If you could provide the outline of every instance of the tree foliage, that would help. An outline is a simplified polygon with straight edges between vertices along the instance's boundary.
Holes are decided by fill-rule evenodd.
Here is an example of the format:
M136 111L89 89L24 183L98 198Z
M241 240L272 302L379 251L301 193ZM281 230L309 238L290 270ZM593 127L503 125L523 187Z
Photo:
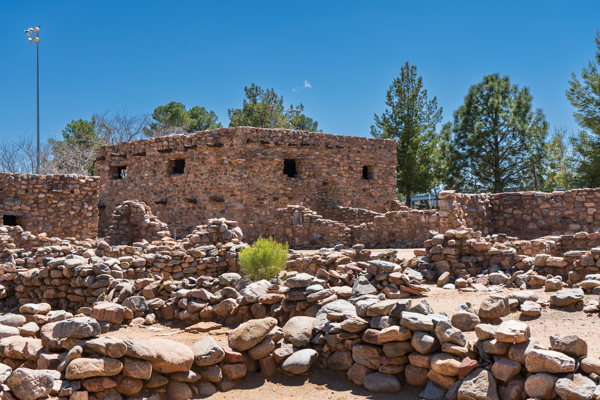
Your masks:
M385 138L393 138L397 140L397 188L405 195L406 204L410 206L412 193L429 191L435 185L434 162L434 157L438 136L436 132L436 126L442 119L442 108L437 106L436 98L429 100L427 90L423 88L422 78L417 75L417 67L406 62L401 68L399 77L395 78L386 95L387 108L381 116L374 114L375 124L371 126L371 133L374 137Z
M567 129L563 127L555 127L554 132L547 144L547 170L544 183L543 190L550 192L559 189L569 190L577 186L578 177L576 172L578 160L577 155L574 150L575 138L568 134Z
M566 92L567 97L576 110L573 115L580 126L590 131L594 136L584 132L575 141L575 149L583 159L578 168L580 186L600 187L600 73L598 69L600 62L600 31L596 31L595 40L596 48L595 61L589 61L587 67L582 68L581 81L577 78L576 74L572 73L569 87Z
M250 280L255 281L263 279L271 279L276 277L283 268L288 256L288 243L281 244L269 237L268 239L260 238L253 244L249 247L243 248L239 255L239 259L241 270Z
M542 185L546 166L546 152L545 139L549 128L542 110L532 110L532 98L527 87L521 89L516 85L511 85L509 77L502 77L498 74L492 74L484 77L481 83L471 86L463 104L454 114L454 122L444 126L442 136L445 143L441 147L446 155L442 165L440 177L447 188L470 192L501 192L515 190L539 189Z
M153 121L144 131L147 136L151 137L193 132L220 128L222 126L218 121L217 115L211 110L207 110L203 107L195 106L189 110L181 103L173 101L165 105L157 107L152 114Z
M104 139L97 134L95 117L90 121L81 119L71 121L62 132L63 140L59 140L49 139L52 149L52 165L54 170L58 173L64 174L73 173L84 175L93 175L94 169L95 148L106 143Z
M281 128L311 131L317 131L318 127L318 122L308 117L302 113L296 115L292 115L285 110L283 104L283 96L278 96L273 89L269 89L265 90L258 86L252 83L250 87L244 87L245 97L241 108L232 108L228 110L228 116L230 120L229 127L242 126L269 128L272 114L274 121L274 128ZM304 106L301 104L296 107L290 104L290 109L304 110Z

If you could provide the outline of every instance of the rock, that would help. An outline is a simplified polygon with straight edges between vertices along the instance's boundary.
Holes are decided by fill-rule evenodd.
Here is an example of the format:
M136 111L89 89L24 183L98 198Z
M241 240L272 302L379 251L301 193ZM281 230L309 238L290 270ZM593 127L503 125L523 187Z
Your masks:
M92 311L91 317L95 319L100 322L108 322L112 324L119 325L122 323L125 316L125 309L122 305L115 303L98 303L93 306Z
M275 342L269 337L266 337L264 340L254 347L247 351L251 359L258 360L265 358L274 350L276 346Z
M238 351L245 351L255 346L268 336L269 332L277 325L277 319L268 316L267 318L255 320L250 320L240 325L235 329L229 332L228 333L228 343L231 348Z
M350 369L354 363L351 351L335 351L327 360L327 365L328 369L335 370L339 370L346 371Z
M0 339L9 337L14 336L20 336L20 331L18 327L0 325Z
M23 325L27 322L25 316L18 314L3 314L5 315L0 315L0 326L4 325L5 326L15 327L19 327Z
M156 354L156 359L149 360L154 371L160 373L184 372L190 370L194 362L194 352L186 345L166 339L151 339L145 343L152 348Z
M534 373L540 372L557 373L567 373L575 371L575 360L572 358L562 353L551 350L543 350L533 348L527 354L525 360L525 364L528 371Z
M491 371L495 378L504 382L508 382L508 381L516 376L520 373L522 366L519 362L514 361L507 358L499 358L493 365Z
M413 386L419 387L426 386L429 381L428 374L428 368L423 368L415 366L411 364L406 365L404 373L406 382Z
M530 339L531 334L529 326L526 324L518 321L512 320L502 322L495 332L495 339L500 342L507 343L521 343L525 342Z
M240 379L245 376L247 372L247 368L245 364L241 363L234 363L232 364L222 364L221 367L223 376L226 380L230 380L232 381Z
M315 277L309 274L305 273L299 273L285 280L285 285L291 288L305 288L311 285Z
M355 316L355 317L344 319L340 324L341 329L347 332L356 333L362 332L369 327L369 322L359 317Z
M583 371L584 372L588 374L594 373L598 375L600 375L600 359L593 357L586 357L581 360L580 366ZM1 379L0 382L1 384Z
M363 295L376 294L378 290L372 285L370 283L367 278L363 276L359 276L355 281L352 288L352 295L357 297Z
M449 272L447 271L445 271L438 277L437 282L437 286L442 287L449 283L451 277Z
M596 383L587 377L580 374L570 374L557 380L555 386L556 393L561 399L568 400L591 400L596 397L592 396L597 387Z
M127 349L125 355L129 357L143 359L141 360L151 361L156 359L157 355L153 348L148 345L144 343L139 342L130 340L124 340L125 345L126 343Z
M364 379L364 385L367 390L378 393L398 392L402 389L400 383L396 377L392 375L377 372L372 374L366 375Z
M490 371L479 368L471 372L464 380L458 391L458 400L499 400L495 379Z
M12 373L12 368L4 364L0 363L0 385L4 384L7 379L9 378Z
M431 360L431 368L440 374L448 376L459 376L459 369L461 365L461 360L457 357L444 353L438 353L433 356Z
M119 358L123 357L126 353L127 349L127 345L122 341L118 339L112 338L104 338L98 338L86 341L84 345L84 350L88 353L96 353L114 358Z
M524 301L520 306L520 311L523 313L521 314L530 317L535 318L539 317L541 315L542 307L538 303L530 301Z
M483 319L494 319L498 318L504 314L505 310L505 302L501 299L486 298L481 304L479 310L479 317Z
M126 396L132 396L138 393L142 390L143 386L143 381L140 379L129 377L122 376L118 376L116 382L117 383L116 390L119 394Z
M392 358L401 357L410 353L414 351L414 349L409 341L405 341L401 342L391 342L384 344L383 349L384 354L388 357ZM377 349L381 349L379 346Z
M364 380L366 376L374 371L358 363L354 363L347 373L347 378L355 384L360 386L364 385Z
M123 306L128 308L135 313L138 312L146 312L148 307L147 308L147 303L145 297L141 296L130 296L123 301Z
M518 300L519 304L523 304L526 301L536 302L539 299L537 294L535 292L526 290L520 290L522 291L518 291L510 292L508 295L509 299L514 299Z
M198 394L202 397L208 397L212 395L217 392L217 389L212 383L204 381L199 381L196 386L198 391Z
M550 297L550 305L557 307L567 307L575 305L578 302L584 299L584 294L583 290L578 288L579 289L572 289L560 290L554 293Z
M401 325L404 327L413 331L425 331L425 332L434 330L434 324L432 318L428 316L423 314L406 311L402 312Z
M297 347L303 347L309 344L313 336L312 334L315 318L303 316L297 316L289 319L287 323L283 326L284 336L285 340Z
M18 328L21 335L22 336L29 336L27 337L35 336L40 330L39 326L34 322L30 322L23 325Z
M281 363L281 369L284 371L295 375L302 374L308 371L312 365L316 362L318 358L318 354L315 350L311 349L304 349L295 352Z
M475 328L475 332L478 339L481 341L492 339L495 337L496 329L496 327L492 325L486 324L478 324Z
M95 319L88 317L78 317L57 322L52 331L52 336L55 338L67 338L84 339L99 335L102 332L99 324Z
M425 389L419 394L419 398L427 400L446 400L446 390L441 388L437 386L431 381L426 384Z
M57 368L57 371L62 372L64 372L71 361L75 359L80 358L83 352L83 348L80 346L74 346L68 351L66 356L64 358L59 364Z
M381 365L380 359L379 358L382 352L381 347L377 346L367 345L354 345L352 348L352 357L355 362L364 366L371 369L377 370ZM385 352L385 346L391 345L389 343L383 346ZM406 343L404 342L396 342L399 343Z
M525 382L525 391L527 395L531 398L536 398L544 400L551 400L556 397L555 384L558 379L557 376L545 373L538 373L529 376Z
M551 335L550 338L550 343L552 350L560 352L577 359L587 355L588 347L586 342L575 335Z
M169 400L188 400L193 397L193 393L191 389L188 384L171 380L167 385L166 390L166 394Z
M134 378L145 380L151 379L152 372L152 368L151 364L147 361L126 357L122 359L123 364L123 368L122 372L124 376Z
M195 343L190 347L194 355L194 363L198 366L202 367L216 364L220 362L225 358L225 354L224 350L220 347L212 337L208 336Z
M44 315L51 311L51 307L50 304L46 303L38 303L36 304L32 303L28 303L30 304L26 304L22 305L19 309L20 314L28 314L37 315L39 314Z
M460 346L466 346L467 342L466 338L461 330L454 327L448 322L444 321L441 321L436 324L435 333L440 342L454 343Z
M432 353L440 348L440 344L435 337L424 332L415 332L410 342L412 347L418 352L422 354L428 354Z
M480 319L476 314L461 310L462 311L458 311L452 315L451 320L452 325L462 331L470 331L474 329L480 323Z
M35 400L47 396L53 388L55 376L52 370L34 370L26 368L17 368L6 381L6 383L16 398L20 400Z
M435 370L431 369L428 372L428 379L436 384L441 387L447 390L457 381L457 377L451 377L443 375L438 373Z
M70 362L66 369L65 374L66 379L71 380L79 380L93 377L114 376L120 373L123 367L122 362L116 359L105 357L98 357L96 358L77 358Z
M488 277L489 279L489 283L493 285L502 285L506 283L509 279L509 277L505 274L501 272L493 272L495 273L490 273Z
M459 368L459 379L463 379L469 375L474 369L480 366L479 362L476 360L472 359L469 357L465 357L461 362L461 364Z
M501 394L501 400L522 400L525 394L525 379L521 378L517 378L510 381L506 386Z

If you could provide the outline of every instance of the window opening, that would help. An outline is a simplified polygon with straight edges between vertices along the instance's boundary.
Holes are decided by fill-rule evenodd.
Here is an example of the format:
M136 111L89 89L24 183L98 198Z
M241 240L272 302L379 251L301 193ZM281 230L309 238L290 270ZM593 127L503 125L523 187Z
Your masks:
M111 179L122 179L126 177L127 175L127 167L125 166L116 166L111 168Z
M373 179L372 167L370 166L363 166L362 173L362 178L365 180L369 180Z
M174 174L184 174L185 166L185 159L177 159L173 161L173 165L172 172Z
M16 226L18 225L17 216L13 215L4 215L3 218L3 224L7 226Z
M296 160L294 159L285 159L284 162L284 166L283 173L289 177L293 178L297 177L297 171Z

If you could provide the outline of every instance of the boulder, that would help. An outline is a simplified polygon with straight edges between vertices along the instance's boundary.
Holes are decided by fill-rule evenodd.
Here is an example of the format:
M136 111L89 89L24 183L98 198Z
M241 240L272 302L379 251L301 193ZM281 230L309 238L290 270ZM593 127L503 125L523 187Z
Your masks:
M447 376L459 376L459 369L461 365L461 360L457 357L444 353L438 353L433 356L431 360L431 368L438 373Z
M595 382L583 375L578 373L576 374L570 374L557 380L555 386L556 393L561 399L568 400L591 400L597 397L593 396L597 386Z
M419 332L414 333L410 342L412 347L418 352L422 354L428 354L432 353L440 348L440 345L437 339L433 336L425 332Z
M535 302L531 301L524 301L520 306L520 311L523 313L521 314L530 317L535 318L539 317L541 314L542 309L541 305Z
M551 335L550 338L550 343L552 350L558 351L579 360L580 356L581 357L587 356L588 347L586 342L575 335Z
M51 307L50 304L46 303L30 303L22 305L19 309L20 314L28 314L37 315L39 314L44 315L51 311Z
M427 400L445 400L446 396L447 390L441 388L434 384L433 382L429 381L426 385L425 389L419 394L419 398Z
M392 375L377 372L372 374L366 375L364 379L364 385L367 390L378 393L398 392L402 389L400 383L396 377Z
M70 362L66 369L65 374L66 379L71 380L79 380L93 377L114 376L120 373L123 367L122 362L116 359L105 357L98 357L96 358L77 358Z
M124 376L134 378L145 380L151 379L152 372L152 368L151 364L147 361L137 359L133 358L125 357L122 360L123 364L123 368L122 372Z
M360 386L364 385L364 378L369 374L374 372L374 370L368 368L358 363L354 363L348 371L347 374L348 379L355 384Z
M9 337L14 336L20 336L20 331L18 327L0 325L0 339Z
M268 356L275 349L276 345L274 341L270 337L266 337L265 339L255 346L248 351L249 357L255 360L260 360Z
M166 339L150 339L146 344L152 348L156 354L156 359L149 360L154 371L160 373L169 373L189 371L194 363L194 352L187 346L183 344Z
M569 373L575 371L575 360L572 358L560 352L549 350L536 349L534 348L527 353L525 360L525 364L528 371L534 373L540 372L555 373Z
M188 400L193 397L193 393L189 385L185 383L172 380L166 385L166 395L169 400Z
M464 380L458 391L457 396L458 400L499 400L495 379L490 371L479 368L472 371Z
M463 331L470 331L474 329L481 322L479 317L475 314L464 310L460 310L453 314L451 318L451 322L453 326Z
M6 383L16 398L20 400L35 400L49 395L53 387L55 380L55 372L50 370L34 370L26 368L17 368L6 381ZM56 379L60 377L59 373Z
M560 290L554 293L550 297L550 304L555 307L567 307L572 306L576 304L584 299L584 293L582 289L578 288L576 289L570 289Z
M280 366L283 371L296 375L306 373L310 368L317 360L319 356L315 350L311 349L304 349L295 352L290 356L283 361Z
M2 325L6 326L15 327L19 327L23 325L27 322L27 320L24 315L16 314L3 314L5 315L0 315L0 326Z
M125 314L126 310L122 305L115 303L105 303L100 303L93 305L91 317L95 319L100 322L108 322L115 325L120 325L123 321Z
M525 393L531 398L536 398L544 400L550 400L555 399L556 395L555 386L558 376L546 373L537 373L529 376L525 382Z
M499 358L493 365L491 371L495 378L504 382L507 382L516 376L521 372L522 366L519 362L511 360L507 358Z
M501 323L497 329L495 333L495 339L500 342L507 343L521 343L525 342L530 339L531 334L529 326L527 324L517 321L513 320L509 320Z
M360 344L352 346L352 357L355 362L368 368L377 370L381 366L380 357L382 351L380 346L364 345ZM385 352L385 346L391 345L389 343L383 346ZM406 343L404 342L396 342L399 343Z
M99 335L102 332L99 324L95 319L88 317L77 317L57 322L52 331L52 338L67 338L84 339Z
M277 325L277 319L268 316L267 318L247 321L228 333L228 339L229 347L238 351L245 351L255 346L268 336L269 332Z
M418 313L405 311L400 315L402 316L401 323L402 326L413 331L425 331L425 332L434 330L434 324L432 318L427 315L425 315Z
M486 298L481 304L479 310L479 317L482 319L494 319L498 318L504 314L505 310L505 302L501 299Z
M213 365L218 363L225 358L225 354L224 350L220 347L212 337L208 336L195 343L190 347L194 355L194 363L200 367Z
M312 332L314 326L315 318L304 316L297 316L289 319L283 327L284 337L285 340L297 347L303 347L309 344L313 336Z

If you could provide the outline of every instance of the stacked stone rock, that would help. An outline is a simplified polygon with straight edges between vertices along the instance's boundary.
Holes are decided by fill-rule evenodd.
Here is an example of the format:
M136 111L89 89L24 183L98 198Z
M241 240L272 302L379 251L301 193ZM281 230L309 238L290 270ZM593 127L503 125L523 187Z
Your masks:
M486 299L476 312L467 306L462 307L451 317L435 313L426 301L415 303L408 299L390 300L378 295L356 292L346 300L325 297L313 315L294 315L284 323L272 316L246 321L228 333L228 346L219 346L209 335L189 347L171 340L153 339L145 343L97 336L123 323L124 310L110 303L97 303L91 311L91 317L75 317L63 311L53 312L48 304L28 304L21 307L21 315L0 315L0 394L3 399L35 400L49 395L80 400L92 395L97 399L144 398L184 400L230 389L249 372L257 371L267 376L273 376L278 370L289 374L304 374L314 366L345 372L352 382L374 392L400 392L405 382L424 389L420 397L427 399L450 398L519 400L525 393L529 398L595 399L599 394L600 359L587 356L587 344L575 335L552 335L549 348L532 337L528 325L511 319L496 326L484 323L502 316L512 305L534 300L533 293L515 292L512 298L500 295ZM288 287L307 292L319 282L300 274L291 278ZM467 340L464 331L474 331L478 340ZM209 324L198 324L197 331L213 329Z
M93 238L98 236L98 194L100 178L74 175L45 175L15 174L0 172L0 186L4 190L0 190L0 225L4 224L2 215L16 216L17 224L26 230L38 233L45 232L49 235L65 237L71 236L79 238Z
M112 245L130 245L135 242L140 242L144 240L151 243L157 241L170 237L168 226L153 215L150 207L142 202L130 200L118 205L115 209L112 216L111 222L107 230L105 240Z

